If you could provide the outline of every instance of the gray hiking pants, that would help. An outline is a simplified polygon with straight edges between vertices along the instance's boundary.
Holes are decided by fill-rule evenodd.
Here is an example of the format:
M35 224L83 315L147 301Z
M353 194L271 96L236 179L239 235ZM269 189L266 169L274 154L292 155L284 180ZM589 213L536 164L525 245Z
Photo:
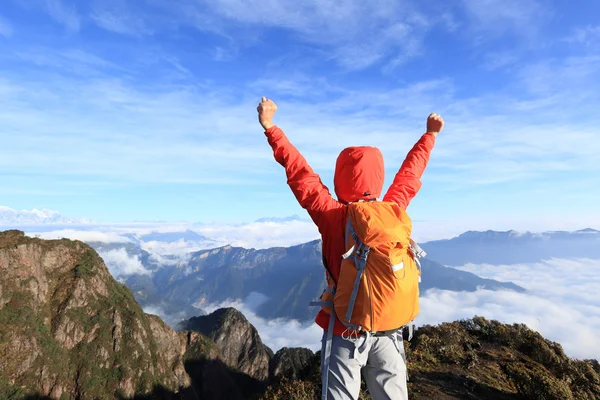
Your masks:
M361 383L361 371L364 376L370 394L373 400L407 400L407 371L405 354L401 331L389 336L371 337L362 336L351 340L333 335L328 381L327 400L354 400L358 399ZM325 332L322 341L326 340L327 335ZM323 356L321 365L323 365Z

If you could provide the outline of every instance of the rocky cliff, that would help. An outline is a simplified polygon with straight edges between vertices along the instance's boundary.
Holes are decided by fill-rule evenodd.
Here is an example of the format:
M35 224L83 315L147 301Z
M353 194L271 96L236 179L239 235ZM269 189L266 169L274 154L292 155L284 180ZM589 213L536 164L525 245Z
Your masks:
M233 308L225 308L214 311L211 315L195 317L182 324L184 329L199 332L203 334L214 342L222 355L222 359L228 366L262 382L266 382L269 377L269 363L274 353L268 347L264 345L256 329L247 320L242 313Z
M159 385L175 393L192 384L184 367L182 345L178 334L156 317L144 314L129 289L114 280L95 251L81 242L66 240L50 241L28 238L20 231L7 231L0 234L0 397L11 395L15 397L32 393L58 398L104 398L109 393L123 397L152 392Z

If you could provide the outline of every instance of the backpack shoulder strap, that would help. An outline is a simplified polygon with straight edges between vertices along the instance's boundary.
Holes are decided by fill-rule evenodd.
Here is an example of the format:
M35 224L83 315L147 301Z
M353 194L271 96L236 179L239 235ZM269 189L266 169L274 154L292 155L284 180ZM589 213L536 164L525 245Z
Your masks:
M358 242L358 238L352 224L350 216L348 216L347 219L346 227L345 232L345 246L347 249L348 245L348 238L351 236L354 241L354 245L345 253L342 256L343 259L346 259L351 256L354 251L356 248Z

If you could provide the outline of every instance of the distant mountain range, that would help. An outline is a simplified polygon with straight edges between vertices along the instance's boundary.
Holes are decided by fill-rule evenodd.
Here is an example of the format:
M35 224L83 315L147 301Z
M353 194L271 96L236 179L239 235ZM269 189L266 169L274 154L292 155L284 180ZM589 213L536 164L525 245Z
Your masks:
M184 257L173 255L162 255L157 259L141 248L141 240L164 242L181 240L200 241L210 239L188 230L179 232L147 234L137 238L135 243L90 243L101 255L106 251L124 248L130 257L137 257L149 274L137 274L119 277L132 291L142 306L149 307L162 316L172 325L183 319L203 313L202 308L235 299L246 301L250 298L255 312L263 318L291 318L304 321L312 318L317 310L307 306L309 302L320 296L324 285L324 272L321 260L321 242L318 240L291 247L277 247L258 250L227 246L189 253ZM470 231L450 240L432 241L421 245L429 254L423 262L422 293L434 288L455 291L474 291L478 289L524 291L522 287L510 282L497 282L446 266L459 266L467 263L508 264L536 262L547 258L600 258L600 232L591 229L572 232L520 233L514 231L502 232L490 231L480 232Z
M93 222L92 220L81 218L68 218L55 211L44 209L40 210L34 209L30 211L26 210L18 211L8 207L0 206L0 225L24 225L47 224L89 224Z
M228 246L192 253L190 258L175 265L165 265L158 267L143 250L136 252L132 245L110 244L111 249L123 247L133 255L137 255L144 266L153 271L152 275L132 275L125 278L126 285L130 287L139 303L146 307L160 304L170 324L176 319L190 316L181 310L185 304L191 313L198 310L189 308L191 304L200 308L209 304L216 304L233 299L246 299L253 294L260 293L260 301L253 305L257 314L265 319L282 318L305 320L312 319L318 310L308 307L309 302L319 297L324 287L324 270L322 266L321 241L312 242L286 248L281 247L261 250L249 249ZM515 284L480 278L474 274L447 267L426 258L423 262L423 281L421 287L422 292L435 288L456 291L474 291L478 289L525 291ZM90 243L101 255L108 247L99 243ZM177 310L177 316L165 310Z
M429 258L437 260L445 265L458 266L470 263L499 265L538 262L546 259L555 258L569 259L580 258L587 258L596 259L600 258L600 231L589 228L573 232L560 231L540 233L521 233L514 231L499 232L495 231L487 231L483 232L471 231L464 233L454 239L433 241L421 245L427 252Z

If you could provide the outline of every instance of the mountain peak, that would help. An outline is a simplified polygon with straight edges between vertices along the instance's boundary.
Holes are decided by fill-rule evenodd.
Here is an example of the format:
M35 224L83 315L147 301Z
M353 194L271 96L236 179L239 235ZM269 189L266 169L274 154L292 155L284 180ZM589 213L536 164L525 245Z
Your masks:
M19 231L0 232L0 336L7 345L0 348L0 357L3 361L0 376L0 393L13 393L4 384L18 386L23 395L33 392L53 398L105 398L107 394L122 394L128 397L151 392L155 381L174 391L190 386L190 378L185 372L182 356L177 349L177 334L159 319L146 316L129 289L115 281L96 252L84 243L66 239L49 241L28 237ZM174 340L173 347L164 347L165 340Z
M154 241L159 242L165 242L174 243L179 241L190 242L213 242L212 240L192 230L188 229L184 231L162 232L158 232L156 231L139 236L139 240L146 242Z
M600 234L600 231L590 228L587 228L576 231L575 233L586 234Z
M233 307L218 309L209 315L194 317L180 324L183 329L198 332L213 340L216 344L223 357L224 362L230 367L243 372L262 382L266 382L269 376L269 362L273 355L272 351L264 345L256 329L246 318L243 314Z

